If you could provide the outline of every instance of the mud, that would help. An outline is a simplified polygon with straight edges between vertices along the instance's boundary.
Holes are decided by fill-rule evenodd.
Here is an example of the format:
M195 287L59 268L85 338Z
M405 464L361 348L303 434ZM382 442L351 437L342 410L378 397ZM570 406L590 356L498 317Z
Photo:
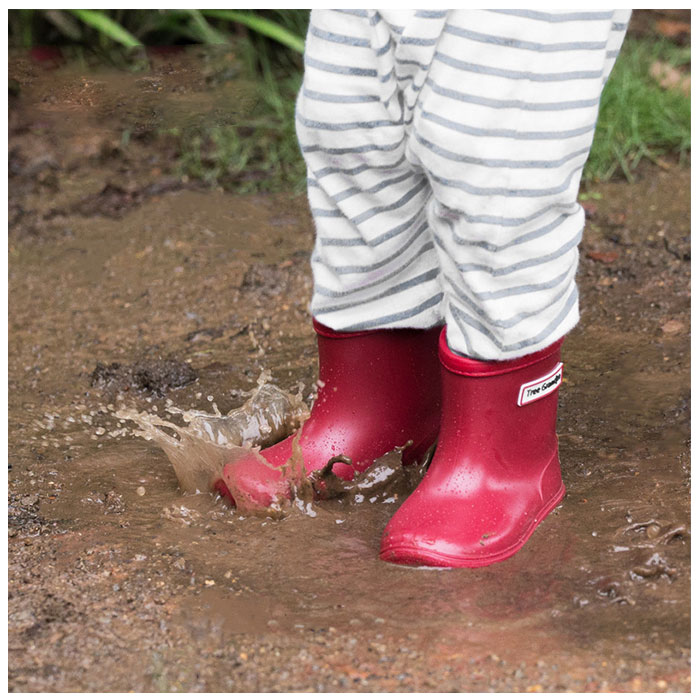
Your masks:
M134 409L164 415L168 406L223 415L243 405L265 369L280 388L310 400L317 369L309 313L312 224L303 196L234 196L186 182L136 197L117 210L77 206L118 184L126 193L174 178L175 166L151 124L170 119L207 119L245 108L243 95L206 79L208 62L188 55L164 60L144 74L113 74L67 65L48 73L17 57L9 67L18 88L10 106L9 371L9 684L12 691L681 691L690 690L690 508L689 425L690 171L648 169L636 184L616 183L594 188L585 201L589 216L580 265L582 321L564 345L565 382L560 393L559 436L567 497L517 556L485 569L440 571L391 566L377 559L381 531L403 497L356 500L353 492L315 505L315 518L295 510L282 519L243 516L209 494L183 494L168 458L158 447L130 434L114 413L126 398ZM187 364L197 377L186 384L164 382L146 391L92 384L95 366L128 368L166 358ZM141 136L120 147L125 130Z
M98 362L90 377L92 386L98 386L104 388L110 395L131 390L144 391L163 397L171 388L178 388L196 380L196 373L190 365L183 361L162 359L153 359L149 358L140 360L130 365L113 362L108 365Z

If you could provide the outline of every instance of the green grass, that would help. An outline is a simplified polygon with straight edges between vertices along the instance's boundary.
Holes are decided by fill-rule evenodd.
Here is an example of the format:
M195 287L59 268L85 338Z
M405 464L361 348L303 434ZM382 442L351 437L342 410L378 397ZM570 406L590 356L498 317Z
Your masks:
M196 132L176 133L179 143L178 171L181 175L229 190L240 192L292 190L303 191L306 170L297 142L294 123L294 101L301 75L278 81L268 73L259 84L256 103L252 116L239 119L235 125L217 125Z
M603 94L594 143L584 173L584 183L603 181L621 175L633 181L635 168L645 159L656 163L663 154L672 154L683 162L687 159L691 145L690 128L690 98L678 90L661 88L648 71L655 60L663 61L675 67L690 64L690 49L678 47L666 41L627 37Z
M215 125L188 132L178 134L180 151L178 167L180 173L212 185L239 192L292 190L303 191L305 183L306 168L297 143L294 118L295 101L302 79L301 63L297 54L290 52L270 52L253 41L246 41L235 45L246 75L254 78L254 105L247 110L247 116L238 117L235 124Z
M299 53L304 53L304 43L303 34L298 34L267 18L259 16L251 12L221 9L223 10L203 10L202 13L206 16L239 23L262 35L273 39Z
M234 46L246 69L247 77L257 81L257 103L251 114L234 125L213 125L175 134L179 153L178 170L192 178L237 191L271 190L303 187L305 169L294 132L294 102L302 77L301 54L309 13L305 10L9 10L10 45L57 44L100 55L104 59L139 71L148 65L128 48L137 45L164 45L182 43L225 44ZM690 149L690 98L676 90L662 89L648 71L656 59L674 66L690 65L690 50L661 39L627 37L604 92L593 147L582 178L585 185L622 176L632 181L635 170L644 160L655 162L669 154L686 162Z
M78 9L68 11L85 24L95 29L101 34L114 41L128 48L136 47L141 45L138 39L102 11ZM55 20L56 15L52 15Z
M264 36L298 53L302 53L309 12L305 10L200 10L193 9L170 10L8 10L10 45L29 47L36 45L78 45L95 50L103 49L111 42L130 48L146 45L170 45L181 43L228 44L241 27L246 27L254 33Z

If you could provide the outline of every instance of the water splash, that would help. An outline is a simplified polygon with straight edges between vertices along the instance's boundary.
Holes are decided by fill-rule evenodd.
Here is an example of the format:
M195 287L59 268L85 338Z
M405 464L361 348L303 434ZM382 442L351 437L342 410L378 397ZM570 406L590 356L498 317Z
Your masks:
M263 507L236 485L235 479L227 479L226 485L239 513L253 513L278 518L288 513L290 506L309 517L316 517L314 501L333 499L342 501L349 505L396 502L400 495L408 495L417 485L424 474L431 457L430 451L421 465L403 463L403 453L412 442L396 448L375 460L365 471L356 473L352 480L346 482L332 472L335 462L353 463L346 455L336 455L321 469L309 474L305 467L300 443L301 431L297 430L308 417L309 412L300 395L286 392L270 382L271 375L268 371L261 373L256 386L242 406L223 416L213 403L214 413L181 409L170 404L165 411L179 419L178 424L154 413L122 407L115 414L117 418L134 422L138 427L131 432L135 435L154 442L164 451L172 465L182 490L186 493L206 493L212 491L215 483L221 479L224 466L245 459L257 459L265 468L281 470L280 489L270 506ZM276 443L295 431L290 459L279 467L272 466L260 452L261 447Z
M250 455L262 460L259 454L260 447L277 442L296 430L308 416L308 409L299 394L293 395L269 382L271 375L266 371L260 375L256 387L242 406L222 415L214 404L214 414L193 410L184 410L171 405L166 408L167 413L179 417L180 424L149 412L123 407L114 413L117 418L134 422L138 427L133 430L133 434L155 443L164 451L172 465L182 490L186 493L208 493L221 474L225 464Z
M364 472L357 472L352 480L346 481L336 475L331 469L336 461L346 461L344 457L336 457L330 460L325 467L309 476L317 497L327 499L333 498L343 500L350 504L373 503L392 503L397 501L400 496L407 496L416 488L426 471L433 454L435 445L427 452L420 464L403 464L403 452L413 444L410 440L407 444L398 447L379 457Z

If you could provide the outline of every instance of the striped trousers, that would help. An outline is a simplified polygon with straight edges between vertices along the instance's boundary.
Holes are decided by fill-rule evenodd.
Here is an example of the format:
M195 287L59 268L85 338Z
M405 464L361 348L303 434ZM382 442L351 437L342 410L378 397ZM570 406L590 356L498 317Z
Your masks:
M593 140L601 93L624 37L631 11L433 10L313 10L307 39L304 82L297 101L297 133L308 171L308 194L317 234L311 262L315 286L310 311L321 323L340 331L387 328L428 328L446 322L448 346L457 353L483 360L503 360L526 355L548 346L568 332L578 321L578 295L575 278L585 215L577 200L581 174Z

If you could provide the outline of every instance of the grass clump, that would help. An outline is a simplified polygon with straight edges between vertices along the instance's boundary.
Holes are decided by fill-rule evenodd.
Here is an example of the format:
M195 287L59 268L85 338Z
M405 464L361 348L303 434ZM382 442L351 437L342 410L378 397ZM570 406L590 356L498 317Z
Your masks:
M290 79L281 85L264 82L260 87L257 103L252 115L238 120L236 124L216 125L193 133L179 134L179 148L178 167L179 173L208 184L239 192L276 191L286 189L303 190L305 175L305 166L297 143L294 120L294 96L298 88L298 80Z
M667 40L627 37L602 96L597 129L590 156L584 171L584 182L604 181L621 174L630 181L634 180L633 172L644 159L658 163L660 155L667 153L676 155L682 162L686 160L691 146L690 127L690 97L677 88L663 88L650 72L657 61L676 69L682 69L690 65L690 49L676 46Z
M269 51L262 36L236 44L244 67L243 72L254 85L254 98L252 106L232 124L211 125L179 135L180 151L178 165L180 173L212 185L239 192L272 191L291 189L299 192L304 190L306 170L298 145L295 128L295 103L302 79L302 69L300 57L292 51Z

